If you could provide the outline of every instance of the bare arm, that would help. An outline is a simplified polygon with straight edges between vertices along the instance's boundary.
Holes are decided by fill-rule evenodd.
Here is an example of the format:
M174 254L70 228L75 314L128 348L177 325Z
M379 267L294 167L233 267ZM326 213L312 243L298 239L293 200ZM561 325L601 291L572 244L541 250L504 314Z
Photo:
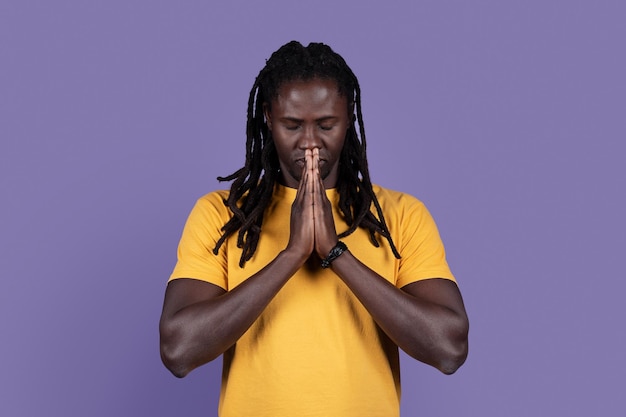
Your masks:
M444 279L430 279L412 283L399 289L362 263L348 251L332 262L332 268L361 302L384 332L401 348L412 357L435 367L444 373L450 374L456 371L465 361L468 351L468 334L469 324L460 291L454 282ZM337 237L332 216L332 208L324 192L323 183L316 170L314 190L315 250L321 258L325 257L337 242Z
M223 353L237 341L260 315L273 298L288 280L300 268L313 252L314 242L312 193L312 182L308 180L313 166L309 164L305 170L292 208L290 226L290 238L287 247L268 265L235 288L227 292L216 285L193 279L179 279L171 281L167 288L160 323L160 349L163 362L174 375L182 377L197 367L214 359Z
M182 377L195 368L216 358L236 342L258 317L276 294L314 251L323 258L337 242L330 203L323 192L323 185L312 153L307 150L307 165L292 208L289 243L273 262L229 292L215 285L192 279L180 279L170 282L167 289L160 323L161 343L161 354L164 364L177 376ZM445 280L429 280L408 285L400 290L368 268L347 252L333 263L333 269L350 288L368 310L374 319L394 342L413 357L436 367L446 373L451 373L461 365L467 353L467 319L460 294L455 284Z
M431 279L415 282L399 289L364 265L348 251L333 262L332 267L361 302L384 332L401 348L412 357L435 367L444 373L451 374L464 363L468 351L467 337L469 325L461 295L455 283L445 279Z
M285 251L280 253L276 259L260 271L229 292L215 285L194 279L179 279L171 281L167 286L160 324L160 347L162 360L168 369L176 376L183 377L195 368L216 358L234 344L252 324L276 294L299 267L299 260L290 253Z

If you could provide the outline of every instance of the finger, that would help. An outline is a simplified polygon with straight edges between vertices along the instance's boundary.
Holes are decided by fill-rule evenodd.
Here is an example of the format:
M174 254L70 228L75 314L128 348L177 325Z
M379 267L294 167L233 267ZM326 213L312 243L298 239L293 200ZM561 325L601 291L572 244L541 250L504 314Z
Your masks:
M305 152L305 161L302 171L301 178L298 185L296 197L295 201L300 202L303 200L307 191L308 183L308 176L309 178L308 172L307 153Z
M325 196L324 188L323 183L321 176L319 164L320 159L319 158L319 148L314 148L312 151L312 165L313 165L311 174L314 185L314 192L316 196L316 200L320 200L317 197L321 197ZM319 202L316 201L316 205Z
M314 213L316 223L321 221L325 216L324 212L327 199L323 182L320 172L319 167L319 155L313 160L314 168L311 174L311 180L313 184L313 191Z
M319 166L320 159L319 156L319 149L317 148L315 148L313 152L313 157L315 170L317 175L320 175Z
M315 170L315 165L313 155L313 150L307 149L305 153L306 158L307 172L308 175L307 180L307 191L314 194L314 182L315 178L314 174Z
M313 223L314 213L314 176L312 172L313 169L312 152L309 148L305 152L305 172L302 179L303 185L303 203L302 203L305 207L305 218Z
M316 251L320 257L326 256L332 247L336 244L337 238L332 210L332 206L326 194L324 184L319 167L319 152L314 151L315 169L312 176L314 181L314 211L315 239Z
M312 154L314 155L312 155L314 167L314 173L315 175L319 175L319 150L318 148L314 148Z
M317 207L316 207L319 202L318 193L319 193L317 181L317 170L316 163L312 155L312 164L310 178L312 198L314 207L313 206L314 212L314 217L316 217L316 213Z
M310 171L312 166L312 152L310 149L306 149L305 152L305 170Z
M310 163L309 161L311 157L311 151L310 149L306 149L304 155L304 169L310 169Z

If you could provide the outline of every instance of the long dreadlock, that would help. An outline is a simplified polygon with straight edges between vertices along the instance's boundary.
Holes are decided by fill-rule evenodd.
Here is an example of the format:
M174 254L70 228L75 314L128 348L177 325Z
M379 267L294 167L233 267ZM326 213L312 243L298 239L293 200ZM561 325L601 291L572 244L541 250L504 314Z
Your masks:
M220 181L233 181L228 198L224 202L234 215L222 228L223 234L212 251L216 254L228 237L237 232L237 246L243 249L239 265L243 266L253 255L256 249L262 225L264 212L271 199L275 183L279 174L279 162L275 147L264 117L263 106L277 97L280 86L289 81L308 80L315 78L335 80L338 86L339 93L347 97L350 106L354 105L359 128L358 134L353 120L347 132L345 143L340 156L337 188L339 195L339 208L348 227L346 231L339 234L340 238L352 234L359 226L368 229L372 244L376 247L380 246L376 237L377 233L387 240L395 257L400 258L385 221L384 216L371 184L366 155L366 144L361 105L361 93L357 78L342 57L325 44L312 42L306 47L292 40L273 53L257 77L249 95L247 113L245 166L228 176L216 178ZM370 210L372 203L376 210L377 218Z

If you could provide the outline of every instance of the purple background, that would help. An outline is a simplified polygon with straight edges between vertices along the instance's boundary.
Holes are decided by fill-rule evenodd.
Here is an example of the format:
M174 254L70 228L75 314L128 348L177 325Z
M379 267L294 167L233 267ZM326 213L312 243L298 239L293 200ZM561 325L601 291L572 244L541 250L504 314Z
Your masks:
M327 42L347 59L361 81L373 182L414 194L428 205L439 225L471 319L470 357L452 378L403 356L403 416L626 416L623 375L626 370L626 335L624 325L625 179L626 102L625 7L621 1L403 1L382 5L360 1L265 2L61 1L6 1L0 3L0 267L3 275L0 296L0 416L206 416L215 414L221 365L219 360L193 372L184 381L173 378L159 362L157 325L167 276L174 264L176 247L185 218L197 197L220 186L214 177L230 173L243 164L245 107L252 81L272 51L291 39Z

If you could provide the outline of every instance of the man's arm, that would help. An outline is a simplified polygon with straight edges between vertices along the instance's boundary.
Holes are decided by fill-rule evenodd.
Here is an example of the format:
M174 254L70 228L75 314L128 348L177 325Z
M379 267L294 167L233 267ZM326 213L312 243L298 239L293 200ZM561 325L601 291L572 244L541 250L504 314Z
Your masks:
M455 372L465 361L468 351L468 337L469 323L460 292L455 282L444 279L431 279L414 282L399 289L365 265L347 251L331 264L333 270L351 290L386 334L401 348L408 354L416 359L433 366L447 374ZM319 174L319 160L317 152L313 153L314 176L310 179L314 192L315 242L316 253L323 259L337 242L337 235L335 230L331 204L325 194L322 180Z
M260 315L273 298L283 286L307 260L313 251L314 243L314 230L312 196L312 184L309 180L312 170L310 166L303 171L303 176L291 210L290 237L286 248L270 263L261 270L230 291L226 291L218 286L194 279L177 279L170 282L167 288L160 323L160 349L163 363L175 376L182 377L197 367L214 359L223 353L237 341Z
M177 279L170 282L167 287L160 323L160 349L163 363L176 377L183 377L197 367L214 359L223 353L239 339L262 312L276 294L299 267L300 261L294 254L283 250L273 262L229 292L216 285L193 279Z
M469 324L460 292L456 284L448 279L430 279L414 282L399 289L363 264L348 251L335 260L331 266L365 307L382 330L401 348L413 358L433 366L446 374L454 373L465 361L468 351L468 332Z

